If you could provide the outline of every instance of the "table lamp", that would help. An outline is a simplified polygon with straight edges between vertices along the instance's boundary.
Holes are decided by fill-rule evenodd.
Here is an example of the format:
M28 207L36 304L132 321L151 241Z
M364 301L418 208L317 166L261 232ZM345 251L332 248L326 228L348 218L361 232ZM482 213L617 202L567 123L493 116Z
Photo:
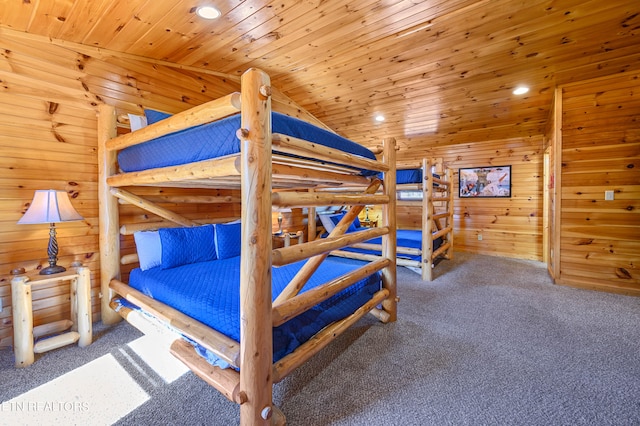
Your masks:
M48 249L49 266L44 268L40 272L41 275L46 275L64 272L65 268L56 264L58 251L55 223L82 220L83 218L73 207L66 192L59 190L36 190L32 201L28 209L23 216L18 222L18 224L38 224L49 223L50 227Z
M369 216L369 209L374 206L372 205L366 205L365 208L366 214L365 221L368 222L370 221Z
M283 233L282 225L283 221L283 212L291 212L291 208L280 208L273 206L272 205L272 210L273 214L277 213L277 217L278 229L277 233L278 235Z

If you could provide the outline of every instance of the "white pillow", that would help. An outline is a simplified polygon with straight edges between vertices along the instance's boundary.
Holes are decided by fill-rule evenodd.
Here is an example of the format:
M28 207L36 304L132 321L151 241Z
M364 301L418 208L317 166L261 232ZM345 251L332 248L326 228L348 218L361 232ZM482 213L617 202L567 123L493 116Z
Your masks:
M147 119L145 116L141 116L132 114L128 114L129 119L130 123L130 129L131 131L135 131L147 126Z
M139 231L134 233L134 237L141 270L144 271L161 265L162 261L162 248L160 236L158 231Z
M327 233L330 233L335 227L335 225L331 219L331 216L335 214L334 212L327 212L329 213L319 214L318 215Z

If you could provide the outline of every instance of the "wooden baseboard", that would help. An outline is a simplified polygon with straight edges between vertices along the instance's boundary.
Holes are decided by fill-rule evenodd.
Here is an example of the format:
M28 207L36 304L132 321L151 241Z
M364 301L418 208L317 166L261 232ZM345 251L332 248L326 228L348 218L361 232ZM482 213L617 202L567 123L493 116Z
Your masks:
M640 297L640 288L622 287L611 284L591 282L587 279L581 280L574 280L561 278L554 281L558 285L597 291Z

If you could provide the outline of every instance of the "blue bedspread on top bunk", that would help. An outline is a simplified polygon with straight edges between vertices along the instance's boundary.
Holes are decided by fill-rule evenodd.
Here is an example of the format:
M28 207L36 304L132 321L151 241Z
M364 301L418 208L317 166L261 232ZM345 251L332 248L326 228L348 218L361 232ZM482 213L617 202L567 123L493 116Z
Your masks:
M132 287L155 299L176 309L237 341L240 339L240 256L225 259L191 264L169 269L153 268L143 272L138 268L131 271L129 283ZM346 317L368 301L380 288L380 274L376 273L358 282L302 314L273 329L274 361L278 360L296 348L330 323ZM327 258L310 279L301 292L317 286L357 268L363 263L349 263ZM305 262L305 261L272 269L273 300L279 295Z
M421 168L417 168L415 169L398 169L396 172L396 183L399 184L422 183L423 179L423 173ZM434 173L432 177L440 178L440 175ZM434 186L439 186L439 183L434 183Z
M397 184L418 183L422 183L422 168L416 169L398 169L396 172L396 176Z
M118 162L121 169L126 172L138 171L153 168L172 166L216 158L240 152L240 142L235 133L240 127L240 114L232 116L210 123L183 130L172 134L166 135L148 142L123 149L118 154ZM365 147L338 135L295 118L272 112L272 133L279 133L302 139L370 159L375 159L375 155ZM375 172L362 172L366 175L373 175Z

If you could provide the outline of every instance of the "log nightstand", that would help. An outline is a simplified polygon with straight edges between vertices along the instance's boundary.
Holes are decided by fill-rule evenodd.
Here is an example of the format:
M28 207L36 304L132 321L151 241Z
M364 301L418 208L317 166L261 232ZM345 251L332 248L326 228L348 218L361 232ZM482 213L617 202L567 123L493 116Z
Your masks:
M272 239L273 237L274 242L278 240L282 241L282 244L278 244L278 246L283 245L281 246L287 247L291 245L292 239L294 242L297 238L297 243L300 244L304 242L304 235L303 231L298 231L294 233L286 232L276 233L272 234Z
M11 280L14 341L15 367L29 367L34 361L34 354L44 352L77 342L80 347L85 347L92 343L92 325L90 284L90 269L79 265L59 274L45 275L26 275L23 270ZM63 282L70 281L71 319L66 319L33 327L32 289L46 284ZM34 344L34 339L50 335L56 335L40 340Z

